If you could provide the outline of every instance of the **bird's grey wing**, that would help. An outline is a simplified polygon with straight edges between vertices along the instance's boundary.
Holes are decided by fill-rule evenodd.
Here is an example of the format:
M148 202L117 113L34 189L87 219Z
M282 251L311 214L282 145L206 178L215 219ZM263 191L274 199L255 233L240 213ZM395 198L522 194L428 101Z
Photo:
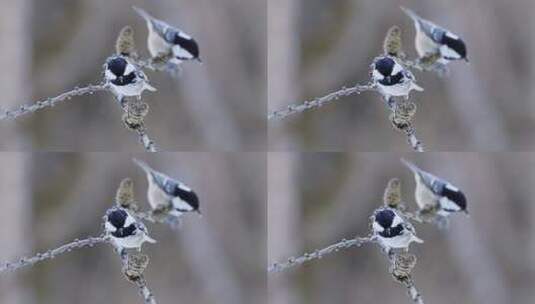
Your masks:
M162 173L157 172L153 170L152 174L154 178L155 183L167 194L171 196L176 196L176 190L179 185L179 182Z
M171 44L177 44L177 36L179 36L184 33L180 30L176 28L170 26L170 27L166 29L166 31L164 35L164 40Z

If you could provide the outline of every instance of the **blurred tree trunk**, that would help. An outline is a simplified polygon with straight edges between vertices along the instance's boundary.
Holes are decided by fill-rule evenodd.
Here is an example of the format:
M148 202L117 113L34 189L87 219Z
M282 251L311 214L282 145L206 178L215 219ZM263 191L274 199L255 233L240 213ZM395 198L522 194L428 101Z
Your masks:
M300 6L300 0L274 0L268 2L268 104L271 109L279 109L292 102L299 96L297 89L298 57L299 36L298 29L298 13ZM296 158L293 154L269 153L268 161L268 263L280 260L289 256L296 255L301 249L298 235L298 230L300 219L300 205L297 197ZM274 304L300 304L296 290L287 274L268 275L268 302ZM268 134L268 139L273 138L277 148L292 146L288 132L279 124L272 134Z
M2 195L2 215L0 221L0 244L4 244L0 250L0 261L13 259L29 252L32 239L31 227L32 217L30 198L30 188L28 174L28 168L31 157L25 154L13 153L2 153L0 160L0 178L3 182L0 186L0 191ZM29 22L30 18L30 0L20 0L18 1L1 1L2 12L0 20L0 40L8 43L3 43L0 49L0 66L9 77L5 77L0 84L0 90L2 94L2 107L14 108L26 100L31 86L29 82L30 40ZM34 303L29 288L25 288L22 278L17 274L11 273L0 278L0 303ZM5 150L18 150L24 143L20 130L11 123L6 123L2 128L1 136L5 139Z

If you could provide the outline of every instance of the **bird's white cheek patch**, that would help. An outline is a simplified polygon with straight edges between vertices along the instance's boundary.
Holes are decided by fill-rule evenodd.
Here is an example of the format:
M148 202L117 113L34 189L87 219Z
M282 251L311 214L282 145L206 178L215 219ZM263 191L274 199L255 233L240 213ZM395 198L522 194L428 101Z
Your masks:
M396 215L394 218L391 226L394 227L395 227L402 223L403 222L402 218Z
M128 75L133 72L135 71L135 67L131 64L127 64L126 68L125 69L124 75Z
M124 227L127 227L136 222L134 218L131 216L127 216L126 220L125 221Z
M394 75L395 75L402 71L403 69L403 67L399 64L396 63L393 68L393 70L391 74Z
M448 58L459 59L461 58L459 54L452 49L445 45L444 45L440 47L440 51L442 56Z
M173 198L173 207L180 210L191 211L194 209L188 204L179 198L175 198L174 200Z
M177 45L176 45L172 48L174 56L181 58L192 59L193 57L190 53L183 48Z
M105 229L110 232L115 232L117 230L111 223L107 222L105 224Z
M444 197L440 199L440 204L443 209L453 210L458 211L460 210L460 207L456 204L447 198Z
M378 80L382 80L384 78L382 74L381 74L375 69L373 69L372 74L373 79Z
M118 77L117 76L107 69L105 71L105 75L106 79L110 80L114 80Z
M373 226L373 230L377 232L383 232L384 230L384 228L376 222L374 221L372 225Z

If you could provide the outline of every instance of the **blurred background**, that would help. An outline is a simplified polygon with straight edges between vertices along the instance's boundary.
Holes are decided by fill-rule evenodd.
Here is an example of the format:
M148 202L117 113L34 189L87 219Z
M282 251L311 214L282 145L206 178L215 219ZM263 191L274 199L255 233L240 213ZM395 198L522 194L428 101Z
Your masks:
M142 97L150 106L150 112L146 120L148 131L161 150L259 151L265 149L266 135L265 113L266 109L265 68L266 48L266 5L264 0L135 0L24 0L16 1L0 0L2 7L0 22L0 65L5 71L0 78L0 89L3 93L0 109L11 109L30 102L56 96L75 87L99 82L102 77L102 67L107 57L114 53L116 36L122 27L129 24L134 28L138 50L143 57L149 56L146 44L147 29L145 21L130 8L135 5L145 9L151 14L180 28L197 39L204 64L184 63L180 79L172 79L167 73L147 71L148 77L159 92L145 92ZM144 151L136 136L122 126L122 111L109 93L98 93L91 96L78 97L13 121L0 121L0 149L11 151L45 150L50 151Z
M419 107L414 121L418 136L430 151L518 151L533 150L535 146L532 130L535 126L535 96L534 81L535 61L532 57L535 46L532 38L534 2L521 0L503 1L496 0L440 1L412 0L395 1L351 0L271 0L268 10L269 111L285 108L289 104L300 103L358 83L367 83L370 64L374 57L382 53L382 43L387 30L394 25L400 26L403 33L405 51L410 58L415 58L414 39L415 31L413 23L399 8L401 4L414 10L423 17L429 19L461 36L467 44L470 63L456 62L449 65L450 77L441 78L432 73L414 72L419 84L425 88L425 92L410 94ZM386 109L377 93L368 93L346 97L323 107L280 120L269 121L270 150L372 151L410 151L404 136L391 128Z
M270 263L325 247L338 241L369 234L369 217L375 209L381 206L384 189L389 179L396 177L401 179L404 199L411 209L415 208L413 174L399 162L400 156L412 161L420 167L449 181L463 190L468 199L469 218L462 215L451 216L450 229L444 232L429 224L414 224L417 233L426 243L411 245L411 252L417 255L418 261L413 273L413 278L426 303L440 304L453 303L476 304L527 304L535 301L533 290L535 278L535 208L533 203L535 175L535 156L523 153L485 154L471 153L382 154L374 153L341 154L337 153L310 153L294 154L271 152L268 161L268 259ZM391 303L411 303L404 288L393 280L388 272L389 263L377 246L368 245L361 248L346 249L281 273L269 274L269 292L270 304Z
M266 276L264 267L266 259L266 158L264 153L244 153L160 153L156 156L143 154L93 153L86 154L58 153L25 154L21 153L0 153L0 190L3 194L0 222L0 263L58 247L75 239L99 235L102 231L102 217L107 209L113 206L116 188L123 178L131 177L135 183L136 197L142 208L148 208L146 197L147 182L145 174L130 159L134 157L147 161L154 168L177 178L194 189L199 195L203 216L185 215L180 230L175 232L165 225L147 223L150 235L159 242L143 246L143 252L151 258L145 274L146 279L159 303L202 303L233 304L266 303ZM0 274L0 303L18 304L105 303L142 303L135 286L123 278L120 261L110 245L98 245L93 248L78 249L42 263L13 272Z

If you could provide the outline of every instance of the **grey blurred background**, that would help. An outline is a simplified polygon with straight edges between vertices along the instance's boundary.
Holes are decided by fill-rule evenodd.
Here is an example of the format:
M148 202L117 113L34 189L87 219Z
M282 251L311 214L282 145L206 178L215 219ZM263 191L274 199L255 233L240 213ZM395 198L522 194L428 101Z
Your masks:
M448 78L440 78L432 73L414 72L419 84L425 88L425 92L410 95L419 107L414 121L418 135L429 151L518 151L533 150L535 146L532 130L535 125L535 105L533 45L533 20L534 2L521 0L503 1L496 0L440 1L410 0L399 1L349 0L271 0L268 10L269 111L325 95L342 87L367 82L369 66L374 57L380 54L385 33L392 25L399 25L403 33L405 51L411 58L415 58L413 22L399 9L400 4L460 35L467 43L470 65L458 62L449 65L451 72ZM271 150L358 151L410 151L404 137L391 128L386 109L378 94L368 93L343 98L320 109L312 110L282 120L269 121L269 138Z
M132 4L141 7L155 16L175 25L196 38L199 43L204 64L184 63L182 76L177 80L161 72L147 72L151 82L159 91L154 93L144 93L143 98L151 107L146 122L149 132L161 150L259 151L264 149L266 140L266 75L266 17L265 0L156 0L150 1L134 0L22 0L18 1L0 0L2 9L0 21L0 64L4 71L0 77L0 90L4 93L0 108L11 109L29 102L55 96L76 86L100 82L103 62L113 53L116 35L123 26L131 25L135 30L138 49L143 56L148 56L146 45L146 23L131 9ZM112 96L106 93L98 93L92 96L79 97L14 121L0 121L0 149L11 151L45 150L50 151L144 151L135 135L123 128L121 120L122 112Z
M202 303L233 304L266 303L266 276L264 267L266 259L266 158L264 153L245 153L161 153L157 155L106 153L75 154L69 153L0 153L0 189L2 196L0 219L0 262L11 261L19 257L57 247L74 239L101 234L102 217L107 209L113 206L116 188L123 178L130 177L134 180L138 199L146 209L146 176L131 160L132 156L143 159L156 169L178 178L198 192L203 216L185 215L180 231L173 231L167 225L147 224L151 236L159 242L143 246L143 252L151 257L146 278L159 303ZM0 274L0 304L142 303L136 287L123 278L119 259L110 245L99 245L93 248L79 249L17 272Z
M451 218L450 229L444 233L429 225L415 224L417 235L425 240L424 244L413 244L410 249L418 258L413 278L426 303L441 304L453 303L476 304L529 304L535 301L533 290L535 282L535 208L533 203L535 175L535 156L525 153L481 154L475 153L438 153L414 154L362 153L351 154L329 153L309 153L295 154L271 152L268 161L268 262L282 261L291 256L297 256L358 235L365 237L368 233L369 217L375 208L381 207L384 188L391 177L401 178L404 200L414 209L414 177L399 161L400 156L412 161L424 169L448 180L465 191L471 216L456 215ZM404 288L394 281L388 272L388 261L375 245L347 249L278 274L269 274L269 295L271 304L392 303L411 303Z

